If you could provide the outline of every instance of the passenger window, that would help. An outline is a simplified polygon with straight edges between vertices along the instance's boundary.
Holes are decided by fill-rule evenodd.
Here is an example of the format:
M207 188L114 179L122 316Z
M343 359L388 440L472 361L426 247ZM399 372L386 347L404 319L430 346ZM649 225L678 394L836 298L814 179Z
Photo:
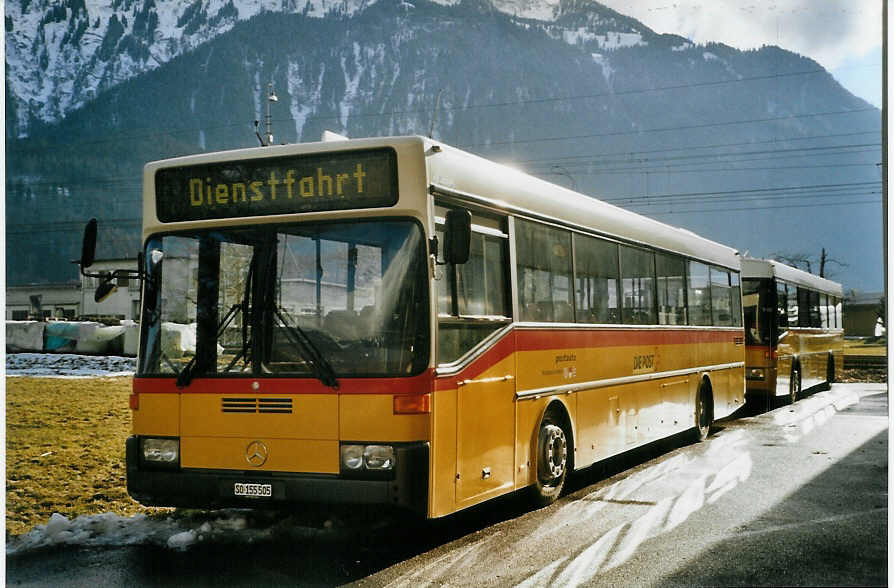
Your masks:
M710 267L710 282L712 323L716 326L733 326L731 300L730 276L729 272L715 267Z
M776 310L777 322L777 326L780 332L788 328L788 313L787 315L788 302L787 293L785 284L781 282L776 282L777 295Z
M810 293L808 289L802 287L798 287L798 314L799 318L798 325L800 327L810 327L811 320L810 317Z
M793 285L788 287L788 308L787 312L788 316L788 327L797 327L801 326L800 321L799 306L800 302L799 302L801 290Z
M580 235L574 235L576 321L580 323L619 323L618 298L619 272L618 245L604 240Z
M516 224L516 242L519 304L521 320L539 322L573 322L571 271L571 236L570 232L540 225L519 219Z
M687 316L685 300L685 261L680 257L662 254L656 254L658 317L658 323L664 325L687 325Z
M443 364L456 361L493 333L512 321L508 292L508 236L501 230L506 221L474 216L469 260L464 264L456 266L450 265L437 266L436 275L439 320L438 341L438 362ZM436 234L439 243L444 243L444 228L439 226Z
M739 272L730 272L730 301L732 313L732 322L733 326L742 327L742 322L741 297Z
M626 324L653 324L657 322L654 294L655 273L654 260L654 254L648 251L621 245L620 250L622 281L622 322Z
M809 295L810 313L810 326L814 328L821 327L819 292L811 290Z
M709 270L707 265L690 260L688 276L689 280L688 295L688 307L691 325L710 325L712 320L711 317L711 300L709 280Z

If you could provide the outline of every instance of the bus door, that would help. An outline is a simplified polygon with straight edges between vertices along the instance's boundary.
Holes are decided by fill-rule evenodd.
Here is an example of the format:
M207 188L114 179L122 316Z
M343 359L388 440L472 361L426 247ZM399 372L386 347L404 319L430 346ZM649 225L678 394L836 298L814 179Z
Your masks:
M455 502L458 509L514 487L515 415L515 336L508 328L511 322L509 250L506 218L473 214L470 258L464 265L440 265L437 276L439 324L438 333L438 363L442 366L460 366L456 381L456 447ZM439 223L446 216L446 208L435 207ZM438 240L443 243L443 230L439 225Z

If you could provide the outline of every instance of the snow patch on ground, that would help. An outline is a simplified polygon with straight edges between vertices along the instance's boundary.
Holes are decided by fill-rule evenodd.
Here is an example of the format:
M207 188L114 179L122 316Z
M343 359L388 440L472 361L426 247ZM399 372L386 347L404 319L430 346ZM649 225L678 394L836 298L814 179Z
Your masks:
M247 509L224 509L213 511L174 511L168 516L150 516L139 514L128 517L109 512L92 515L83 515L72 519L55 512L45 524L36 525L30 532L19 536L7 537L7 556L60 545L84 547L151 545L184 552L194 545L205 543L246 544L302 537L320 537L337 533L346 525L336 518L301 519L298 515L285 515L272 511L255 511Z
M72 354L18 353L6 355L6 375L14 377L25 376L72 378L104 377L113 376L132 376L136 367L136 358L116 356L88 356Z

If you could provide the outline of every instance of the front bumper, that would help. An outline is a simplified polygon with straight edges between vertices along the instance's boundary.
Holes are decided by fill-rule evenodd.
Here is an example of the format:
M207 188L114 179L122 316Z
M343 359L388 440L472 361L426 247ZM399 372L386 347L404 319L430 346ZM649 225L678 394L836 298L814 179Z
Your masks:
M197 508L246 507L272 508L293 503L358 504L376 504L404 508L425 516L427 512L429 444L424 442L395 445L396 460L393 480L348 478L334 475L247 471L183 469L169 470L141 467L139 456L139 437L131 436L126 441L127 493L143 505ZM234 496L235 483L271 484L272 498L251 498Z

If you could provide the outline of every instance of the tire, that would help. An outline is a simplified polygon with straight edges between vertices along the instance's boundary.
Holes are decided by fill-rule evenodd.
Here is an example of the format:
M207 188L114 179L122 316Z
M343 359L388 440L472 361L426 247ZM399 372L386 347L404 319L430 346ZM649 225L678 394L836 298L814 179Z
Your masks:
M831 388L832 383L834 383L835 379L835 362L833 354L829 354L827 358L827 372L826 379L827 387Z
M708 438L713 420L713 407L712 397L708 384L704 383L700 386L695 405L693 441L698 442L703 442Z
M792 368L790 383L789 399L792 404L796 402L800 397L802 392L801 387L802 383L800 366L795 364Z
M536 459L537 475L536 483L532 487L533 500L538 507L543 507L553 503L560 495L567 477L569 460L568 455L568 442L569 436L563 424L554 413L548 412L541 421L538 435Z

